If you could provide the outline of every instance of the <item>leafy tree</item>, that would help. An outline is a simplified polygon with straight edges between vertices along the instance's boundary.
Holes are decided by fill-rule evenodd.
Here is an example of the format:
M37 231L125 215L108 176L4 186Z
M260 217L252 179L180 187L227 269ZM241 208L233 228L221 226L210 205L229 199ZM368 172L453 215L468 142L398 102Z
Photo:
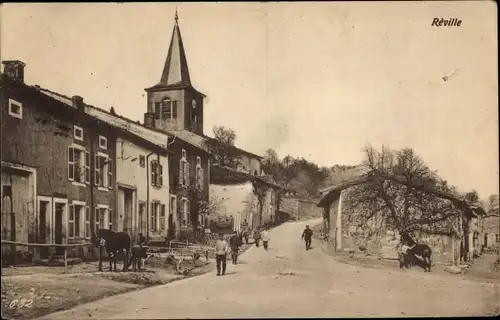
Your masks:
M199 216L203 215L205 217L212 216L216 215L219 210L223 200L220 199L212 193L210 193L207 200L204 196L202 191L195 187L190 186L188 190L190 195L191 203L190 211L191 225L193 231L197 230L198 224Z
M236 138L236 134L234 130L229 128L225 128L224 126L213 126L213 131L215 139L228 146L234 146L234 145Z
M499 216L499 195L493 194L488 197L488 200L486 205L487 217L494 216Z
M238 152L235 147L236 134L234 130L223 126L214 126L213 128L214 138L207 141L209 148L212 154L212 162L221 166L225 166L233 168L239 164Z

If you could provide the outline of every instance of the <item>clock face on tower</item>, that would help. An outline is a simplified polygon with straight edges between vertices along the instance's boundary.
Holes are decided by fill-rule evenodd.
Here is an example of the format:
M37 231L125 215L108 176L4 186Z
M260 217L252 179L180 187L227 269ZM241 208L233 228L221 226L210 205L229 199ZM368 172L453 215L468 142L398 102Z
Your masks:
M196 101L194 98L192 101L192 108L195 109L196 107Z

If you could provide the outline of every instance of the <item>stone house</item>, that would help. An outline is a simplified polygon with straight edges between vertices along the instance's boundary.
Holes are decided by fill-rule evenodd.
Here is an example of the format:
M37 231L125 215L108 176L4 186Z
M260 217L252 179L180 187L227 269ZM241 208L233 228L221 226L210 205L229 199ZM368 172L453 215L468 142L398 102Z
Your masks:
M323 212L317 205L319 199L315 199L296 196L286 196L281 199L280 207L280 211L287 213L291 218L300 219L309 219L313 218L322 217Z
M379 225L374 220L368 223L368 229L359 229L360 222L353 219L355 210L348 202L350 188L370 181L371 177L366 173L347 179L338 184L323 190L321 198L317 206L323 209L324 228L328 236L328 241L334 246L337 251L352 250L359 250L361 246L366 248L369 252L380 254L384 257L396 258L396 254L394 246L397 234L383 225ZM470 205L453 195L440 192L435 195L453 201L460 209L461 215L457 218L461 236L456 242L448 235L430 235L417 232L415 240L420 242L429 244L433 250L433 254L442 260L451 260L455 259L470 260L474 258L474 252L479 253L481 233L479 222L485 213L482 208ZM452 259L453 252L455 255Z
M498 215L494 216L490 216L483 219L482 224L482 230L483 236L482 247L486 249L498 249L500 244L500 235L499 237L500 228L499 223L500 219Z
M88 241L94 228L116 228L115 203L116 178L115 161L116 132L112 130L108 126L85 114L83 98L76 96L63 98L58 94L38 86L31 86L24 83L24 70L25 64L20 61L4 61L5 68L2 77L2 140L2 238L23 242L52 243L56 244L79 243ZM34 252L46 258L50 253L63 254L61 249L51 250L43 248ZM88 247L68 252L70 255L89 254L92 250Z

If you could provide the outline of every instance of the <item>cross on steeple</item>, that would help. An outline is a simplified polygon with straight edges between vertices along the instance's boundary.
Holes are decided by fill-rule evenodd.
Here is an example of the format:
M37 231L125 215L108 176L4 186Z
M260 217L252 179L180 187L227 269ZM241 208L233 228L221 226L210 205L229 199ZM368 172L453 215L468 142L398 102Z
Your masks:
M176 7L174 19L176 24L178 24L178 18L179 20L178 13L177 7Z

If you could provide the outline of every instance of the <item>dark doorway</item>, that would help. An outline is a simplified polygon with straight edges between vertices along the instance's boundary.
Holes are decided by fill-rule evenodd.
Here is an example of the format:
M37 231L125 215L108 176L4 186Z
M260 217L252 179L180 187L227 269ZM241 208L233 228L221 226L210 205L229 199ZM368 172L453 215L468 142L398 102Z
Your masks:
M484 234L484 242L483 246L487 248L488 246L488 234Z
M50 203L46 201L40 201L39 206L39 237L38 242L41 243L47 243L47 235L48 231L46 221L48 208ZM40 247L40 258L44 259L48 258L49 248L47 247Z
M167 237L169 242L175 238L175 227L173 219L173 213L169 213L168 220L168 235Z
M56 203L55 206L55 213L54 230L55 244L63 244L63 216L65 204L61 203ZM60 247L56 247L56 255L60 255L64 254L64 248Z

